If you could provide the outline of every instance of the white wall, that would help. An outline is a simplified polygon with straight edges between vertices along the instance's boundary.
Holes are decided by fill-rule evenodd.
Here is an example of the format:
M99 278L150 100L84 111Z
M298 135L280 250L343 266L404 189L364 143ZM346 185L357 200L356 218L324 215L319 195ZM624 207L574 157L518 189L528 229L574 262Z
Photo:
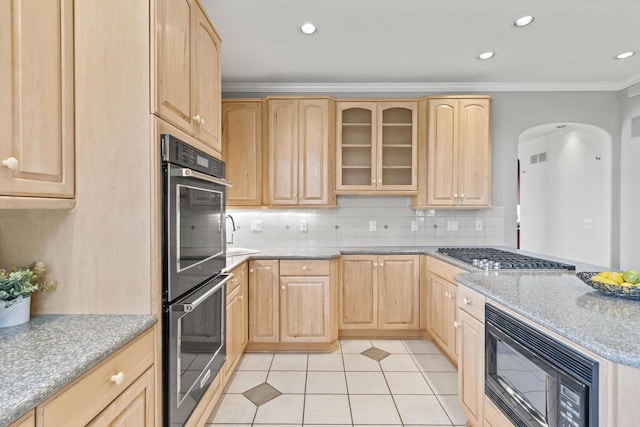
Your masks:
M580 125L570 124L567 128L519 143L519 158L522 172L520 192L521 210L521 249L597 265L610 266L611 262L610 220L612 208L610 203L611 195L610 140L605 133ZM530 157L545 152L548 160L531 164ZM584 229L584 219L592 220L593 228Z
M409 209L409 197L380 197L338 196L338 209L248 210L229 209L228 213L232 215L238 229L234 234L234 246L265 250L272 249L290 251L311 251L315 249L321 251L338 247L359 246L502 246L504 242L503 209L453 211L449 210L427 211L416 211ZM251 221L262 221L263 232L251 232ZM458 222L458 231L447 231L447 224L450 220ZM308 223L308 232L300 232L300 223L303 219ZM475 231L476 219L483 221L483 231ZM369 231L369 221L376 221L376 231ZM411 227L412 220L416 222L419 230L413 231ZM229 237L231 222L227 221L227 233Z
M640 116L640 96L628 99L626 90L619 92L619 100L621 109L620 120L621 133L620 138L621 142L620 189L620 265L622 269L633 269L640 270L640 135L632 136L632 119Z

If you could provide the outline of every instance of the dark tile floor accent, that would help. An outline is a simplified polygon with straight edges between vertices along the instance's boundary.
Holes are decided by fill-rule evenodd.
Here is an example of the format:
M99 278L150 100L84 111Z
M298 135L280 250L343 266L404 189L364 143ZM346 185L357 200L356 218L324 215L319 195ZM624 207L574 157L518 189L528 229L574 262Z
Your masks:
M384 359L390 355L390 353L375 347L370 347L370 348L360 353L363 355L378 362L379 362Z
M268 402L281 395L282 393L269 384L265 382L253 388L242 393L244 396L257 406L260 406Z

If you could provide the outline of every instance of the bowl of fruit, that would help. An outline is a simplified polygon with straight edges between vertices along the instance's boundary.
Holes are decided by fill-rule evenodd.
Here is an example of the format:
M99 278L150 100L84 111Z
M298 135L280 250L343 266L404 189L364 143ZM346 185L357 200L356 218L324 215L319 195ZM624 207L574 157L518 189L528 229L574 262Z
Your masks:
M594 288L603 294L621 297L631 299L640 299L640 272L633 270L629 270L622 272L610 272L606 271L600 272L580 272L575 275L588 285Z

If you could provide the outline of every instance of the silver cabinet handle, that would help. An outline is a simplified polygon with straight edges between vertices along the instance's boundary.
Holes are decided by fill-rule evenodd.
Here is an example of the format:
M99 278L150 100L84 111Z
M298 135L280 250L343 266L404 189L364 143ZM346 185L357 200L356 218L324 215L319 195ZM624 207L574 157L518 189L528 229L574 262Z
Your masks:
M286 286L284 285L281 286L282 291L285 291L286 290Z
M195 122L200 124L201 122L201 118L199 114L196 115L191 118L195 121Z
M460 198L464 198L465 197L463 193L462 195L461 193Z
M378 266L378 263L373 263L373 266L376 267Z
M458 198L458 194L457 193L452 196L456 199Z
M445 292L445 297L449 298L449 292Z
M305 271L309 268L305 265L305 266L302 267L302 270Z
M6 167L12 170L13 170L17 169L19 165L19 161L14 157L9 157L1 162Z
M458 329L457 328L459 327L459 323L456 321L454 321L453 324L454 328Z
M378 183L382 184L380 183L382 183L382 179L378 179Z
M249 273L252 274L254 273L254 269L252 267L250 270L249 268Z
M200 124L203 125L205 124L205 120L204 118L200 118Z
M464 298L463 301L465 305L471 305L471 300L467 298Z
M384 263L382 261L380 264L380 267L384 267Z

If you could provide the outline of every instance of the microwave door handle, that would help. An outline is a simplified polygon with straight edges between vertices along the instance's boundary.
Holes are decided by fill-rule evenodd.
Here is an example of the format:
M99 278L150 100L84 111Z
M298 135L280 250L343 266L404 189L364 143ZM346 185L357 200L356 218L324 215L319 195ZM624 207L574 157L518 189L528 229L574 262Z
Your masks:
M215 177L187 168L181 168L177 169L173 169L171 175L174 176L191 177L221 185L228 187L232 187L232 183L225 179Z
M184 303L183 308L184 312L190 312L197 307L208 298L217 291L228 281L232 278L234 274L228 273L224 279L211 289L201 296L197 298L191 302Z

